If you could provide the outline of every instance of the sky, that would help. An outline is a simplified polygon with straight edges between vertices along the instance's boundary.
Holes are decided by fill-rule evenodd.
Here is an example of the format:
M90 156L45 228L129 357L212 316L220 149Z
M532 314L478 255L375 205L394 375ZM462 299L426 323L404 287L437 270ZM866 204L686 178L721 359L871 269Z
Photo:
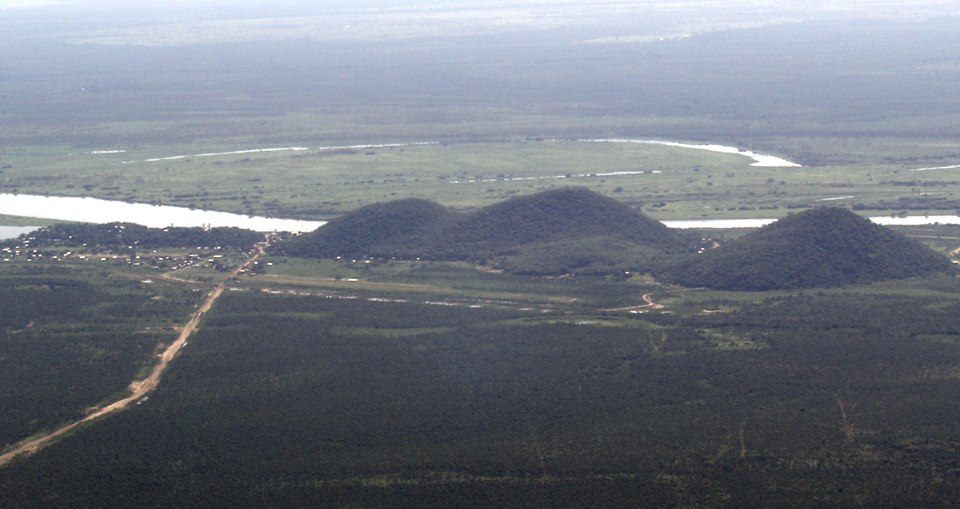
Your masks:
M63 2L52 0L0 0L0 9L13 9L34 8L49 5L55 5Z

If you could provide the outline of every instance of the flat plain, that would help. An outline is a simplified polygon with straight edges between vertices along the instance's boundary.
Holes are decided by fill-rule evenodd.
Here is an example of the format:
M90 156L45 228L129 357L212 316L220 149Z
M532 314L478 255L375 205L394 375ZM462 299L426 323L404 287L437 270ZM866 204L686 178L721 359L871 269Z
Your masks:
M662 220L783 217L787 212L822 205L846 205L866 214L950 215L960 210L960 180L955 169L915 171L935 163L936 145L914 147L929 154L895 162L883 161L791 167L756 167L748 157L693 149L631 143L542 140L507 140L333 149L303 145L304 150L231 154L227 152L283 147L264 145L201 146L176 145L137 149L118 154L81 153L61 147L39 155L34 151L7 150L3 158L11 167L0 176L0 192L85 196L281 217L327 219L370 203L409 197L426 198L459 208L475 208L518 195L564 186L584 186L621 199ZM149 160L181 156L185 159Z

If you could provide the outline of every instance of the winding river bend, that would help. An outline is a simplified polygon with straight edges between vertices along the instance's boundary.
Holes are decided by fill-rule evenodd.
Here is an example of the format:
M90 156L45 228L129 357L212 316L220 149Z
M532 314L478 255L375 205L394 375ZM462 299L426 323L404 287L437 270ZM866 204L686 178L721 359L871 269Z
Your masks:
M713 144L693 144L659 140L616 138L606 139L581 139L576 141L587 143L603 143L636 144L656 145L706 151L720 153L741 155L754 161L750 166L761 167L801 167L801 165L776 156L762 154L747 150L743 150L736 147Z

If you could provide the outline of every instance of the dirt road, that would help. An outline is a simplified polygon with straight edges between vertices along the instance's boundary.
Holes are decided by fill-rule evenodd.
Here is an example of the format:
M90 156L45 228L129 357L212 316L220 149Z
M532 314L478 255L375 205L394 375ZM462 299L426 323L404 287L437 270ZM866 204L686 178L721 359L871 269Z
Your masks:
M262 256L269 244L267 240L255 246L255 253L231 273L228 278L214 287L186 325L182 329L177 339L164 350L148 376L141 380L135 380L129 386L129 395L100 408L80 419L62 426L53 431L26 439L14 445L0 457L0 469L19 457L30 455L48 446L61 437L82 426L109 415L127 409L156 389L159 384L162 375L186 344L189 337L196 331L202 318L213 306L222 294L228 280L232 279L251 266Z
M646 303L643 305L626 307L610 309L604 311L639 311L647 309L663 309L665 306L654 301L653 298L653 293L648 293L641 296L642 300Z

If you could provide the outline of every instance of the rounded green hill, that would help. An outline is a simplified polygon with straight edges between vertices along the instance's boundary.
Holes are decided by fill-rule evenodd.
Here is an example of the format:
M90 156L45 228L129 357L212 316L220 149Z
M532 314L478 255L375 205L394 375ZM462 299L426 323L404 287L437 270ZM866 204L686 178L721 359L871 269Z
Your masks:
M653 260L686 253L691 244L686 237L620 202L583 188L564 188L514 198L468 213L455 212L429 201L413 199L394 201L363 207L336 219L314 232L286 242L280 249L291 256L330 258L411 258L415 257L438 260L483 260L498 259L506 267L529 273L554 273L590 267L605 273L648 265ZM614 253L600 252L600 246L612 246Z
M920 276L951 270L951 264L944 256L890 229L873 223L846 209L833 207L823 207L792 215L712 250L689 257L657 274L660 279L686 286L730 290L764 290L838 286Z

